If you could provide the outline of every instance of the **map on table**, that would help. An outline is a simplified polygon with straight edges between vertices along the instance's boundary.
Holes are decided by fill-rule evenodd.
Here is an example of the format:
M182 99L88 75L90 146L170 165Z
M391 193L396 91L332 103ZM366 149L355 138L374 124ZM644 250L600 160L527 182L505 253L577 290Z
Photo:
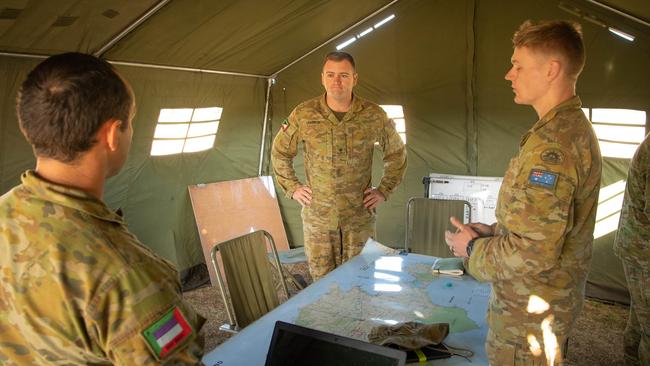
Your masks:
M433 275L430 269L436 257L413 254L400 255L395 251L370 239L361 254L295 296L205 356L204 361L205 365L263 365L275 321L281 320L324 331L367 341L367 335L374 326L413 321L428 323L450 323L450 334L444 343L457 348L470 349L475 353L472 364L483 364L486 358L483 346L487 332L485 317L490 289L489 285L479 283L467 276L458 277ZM458 365L468 363L465 359L456 356L445 360L437 360L436 365Z

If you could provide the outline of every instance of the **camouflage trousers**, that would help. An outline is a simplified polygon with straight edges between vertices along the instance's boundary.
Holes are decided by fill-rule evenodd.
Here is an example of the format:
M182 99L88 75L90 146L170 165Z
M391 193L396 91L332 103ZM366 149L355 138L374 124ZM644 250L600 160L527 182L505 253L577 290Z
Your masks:
M374 222L351 224L343 226L333 230L320 223L314 223L305 218L303 221L303 228L305 249L305 253L308 261L309 269L313 281L316 281L344 262L359 254L368 238L375 237L375 227Z
M637 263L622 259L626 279L631 299L630 310L628 320L624 334L624 355L625 365L629 366L634 365L650 366L650 269L647 263L645 268Z
M525 343L516 343L511 341L505 340L490 330L488 334L485 346L490 366L546 366L550 364L547 360L542 346L541 354L537 357L532 353L526 340L521 341ZM559 366L562 365L562 356L559 351L554 360L553 365ZM556 334L558 343L561 345L565 344L566 338Z

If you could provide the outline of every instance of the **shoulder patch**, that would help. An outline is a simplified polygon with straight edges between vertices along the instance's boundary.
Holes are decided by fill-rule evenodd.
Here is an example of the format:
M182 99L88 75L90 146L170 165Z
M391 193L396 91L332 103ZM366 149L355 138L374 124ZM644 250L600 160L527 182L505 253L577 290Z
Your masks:
M558 178L558 174L538 169L532 169L528 180L530 184L538 186L549 189L554 189L557 183Z
M180 345L193 334L193 330L180 310L176 305L142 332L147 344L157 360L163 359L172 351Z
M558 165L563 163L564 159L564 153L559 149L554 148L550 148L543 151L540 156L541 160L549 164Z
M285 118L282 122L281 126L281 130L286 132L286 130L287 130L289 126L288 119Z

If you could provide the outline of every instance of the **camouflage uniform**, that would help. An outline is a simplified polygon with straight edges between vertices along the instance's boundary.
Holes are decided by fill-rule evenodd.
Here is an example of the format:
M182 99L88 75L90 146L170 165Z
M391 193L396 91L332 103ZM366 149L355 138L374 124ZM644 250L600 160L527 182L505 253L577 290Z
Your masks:
M0 198L0 319L0 365L87 365L147 365L171 362L178 364L198 364L203 352L202 339L196 335L204 322L183 300L177 272L172 265L143 246L127 229L123 220L100 201L84 192L48 183L29 170L22 177L22 184ZM175 306L182 313L193 330L183 339L159 362L149 349L142 332Z
M358 254L368 238L375 236L374 217L363 205L364 190L371 186L371 174L374 145L377 141L383 152L384 174L377 189L387 198L401 181L406 170L406 153L404 145L393 123L379 106L354 95L350 111L339 121L327 105L325 95L302 103L293 110L285 124L274 140L271 157L277 182L290 199L301 183L295 174L292 162L297 153L299 141L303 143L306 175L306 185L312 189L312 205L303 207L302 214L305 245L311 275L315 281L343 262Z
M626 329L624 334L625 354L626 365L650 365L650 136L649 134L640 146L632 159L628 175L624 201L614 248L615 254L622 260L631 299L630 312Z
M579 97L574 97L557 106L540 119L522 139L518 156L511 160L499 193L496 212L497 222L494 236L476 240L469 259L469 272L478 280L492 282L493 289L487 317L490 330L486 347L491 365L546 364L544 355L537 359L530 353L527 337L531 333L543 347L543 339L540 327L543 320L553 314L552 330L561 346L567 338L582 307L586 278L591 255L602 163L597 139L589 122L580 109L581 103ZM550 309L539 315L526 312L531 294L540 297L550 305Z

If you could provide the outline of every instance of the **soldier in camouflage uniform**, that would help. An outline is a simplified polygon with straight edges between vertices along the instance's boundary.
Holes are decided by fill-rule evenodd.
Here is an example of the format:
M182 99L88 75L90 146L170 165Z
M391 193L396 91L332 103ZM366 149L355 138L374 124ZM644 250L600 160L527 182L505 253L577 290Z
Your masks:
M624 335L625 355L625 365L650 365L650 135L648 135L637 150L631 162L627 182L624 201L614 248L615 253L622 261L631 298L630 311L627 325Z
M88 55L69 53L48 58L33 70L21 86L17 107L21 129L33 147L37 160L36 169L23 174L21 184L0 197L0 348L0 365L108 365L199 364L203 351L202 338L197 335L204 321L183 299L177 272L173 265L146 248L129 232L123 219L109 209L101 199L106 178L118 173L126 160L132 136L132 118L135 106L132 91L108 63Z
M315 281L360 252L367 238L375 236L374 217L375 208L387 199L401 181L406 170L406 154L405 147L392 122L382 108L353 94L352 90L358 80L353 59L348 53L334 52L327 55L322 74L322 81L326 94L299 104L284 122L273 143L271 158L277 182L287 195L301 204L305 247L311 275ZM384 174L377 189L371 187L372 157L376 141L383 152ZM297 153L299 143L303 143L306 175L306 185L302 184L296 176L292 161Z
M452 217L452 222L458 229L457 233L446 232L446 240L455 256L468 257L468 272L478 280L492 282L492 291L487 318L490 329L486 345L487 354L492 365L546 365L552 358L558 365L561 361L559 348L567 339L582 306L587 273L591 256L602 164L598 142L590 123L581 110L581 101L575 94L575 84L584 64L585 56L579 25L558 21L534 23L527 20L516 32L513 41L512 69L505 76L511 82L517 104L532 105L540 118L522 138L518 155L511 160L500 190L496 211L497 223L491 226L476 223L464 225Z

